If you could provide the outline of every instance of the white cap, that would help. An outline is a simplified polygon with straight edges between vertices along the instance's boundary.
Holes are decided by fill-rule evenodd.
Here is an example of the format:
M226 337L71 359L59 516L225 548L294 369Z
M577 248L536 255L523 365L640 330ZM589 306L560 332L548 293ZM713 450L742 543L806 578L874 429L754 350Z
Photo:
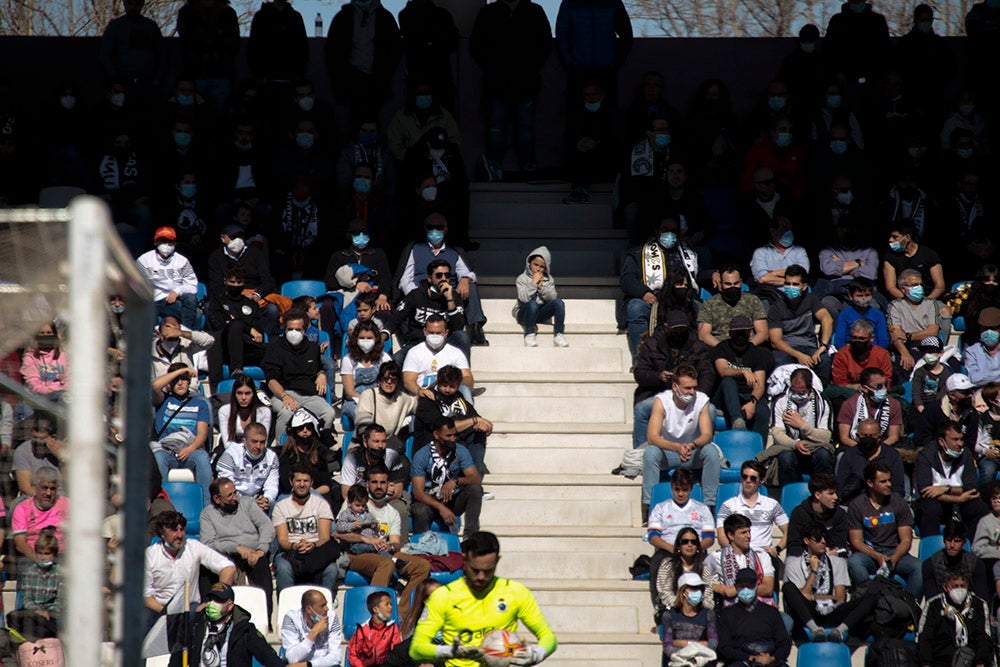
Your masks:
M946 383L946 387L947 391L961 391L974 389L975 387L967 375L959 373L951 374Z
M693 572L683 574L677 581L678 589L682 586L695 587L704 587L706 584L698 574Z

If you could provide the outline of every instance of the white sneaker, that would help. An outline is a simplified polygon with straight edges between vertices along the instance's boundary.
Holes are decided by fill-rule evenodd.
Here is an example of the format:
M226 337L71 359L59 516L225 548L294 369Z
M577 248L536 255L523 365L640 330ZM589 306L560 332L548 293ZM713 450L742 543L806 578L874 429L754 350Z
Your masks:
M482 501L487 501L495 499L495 497L493 493L488 491L484 491L482 499L484 500Z
M524 345L527 347L537 347L536 334L526 334L524 337Z
M555 333L553 339L553 345L556 347L565 348L570 346L562 333Z

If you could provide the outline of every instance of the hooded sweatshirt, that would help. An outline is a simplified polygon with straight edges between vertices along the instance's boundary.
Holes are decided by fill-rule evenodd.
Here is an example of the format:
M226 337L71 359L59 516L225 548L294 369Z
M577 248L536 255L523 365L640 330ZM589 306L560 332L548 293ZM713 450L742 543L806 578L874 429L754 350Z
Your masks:
M556 299L557 295L554 279L551 274L552 265L550 253L546 246L541 246L528 253L525 262L525 271L516 278L518 307L533 299L540 305ZM530 258L537 255L545 261L547 269L546 274L540 286L536 286L533 281L533 273L530 266Z

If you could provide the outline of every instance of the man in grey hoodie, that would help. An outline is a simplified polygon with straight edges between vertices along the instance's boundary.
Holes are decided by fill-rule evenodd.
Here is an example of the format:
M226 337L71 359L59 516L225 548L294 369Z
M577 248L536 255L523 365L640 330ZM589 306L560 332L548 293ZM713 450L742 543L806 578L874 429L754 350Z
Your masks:
M268 620L272 616L272 582L268 554L275 532L270 519L257 504L255 498L238 494L234 482L226 477L219 477L210 484L211 505L204 508L200 515L201 532L200 537L203 544L231 559L238 569L246 573L249 582L264 591L267 602Z
M557 347L569 347L564 335L565 304L557 295L554 278L549 273L551 257L547 247L541 246L530 252L527 258L525 271L516 278L517 297L518 301L513 313L518 322L523 325L525 333L524 340L525 347L536 347L537 321L552 319L554 326L553 345Z

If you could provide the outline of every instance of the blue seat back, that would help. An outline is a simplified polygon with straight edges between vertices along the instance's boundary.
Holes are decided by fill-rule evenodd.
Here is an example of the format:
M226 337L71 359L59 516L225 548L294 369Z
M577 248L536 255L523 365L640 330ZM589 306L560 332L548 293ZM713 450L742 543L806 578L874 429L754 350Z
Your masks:
M394 589L380 586L359 586L346 591L344 598L343 623L343 631L345 640L349 640L356 630L358 625L368 620L371 616L366 605L367 596L379 590L388 593L392 600L392 617L394 621L399 622L397 602L397 597Z
M653 487L651 495L650 508L652 508L664 501L672 498L672 490L669 482L662 482L657 484ZM703 498L702 488L700 484L695 484L692 489L690 496L693 499L702 502Z
M724 502L738 495L741 489L741 482L730 483L720 484L718 488L716 504L717 512ZM759 488L759 493L764 496L768 496L766 485Z
M780 503L787 515L804 500L810 496L807 482L798 482L787 485L782 488Z
M738 481L740 468L745 461L755 458L758 453L763 450L763 441L760 435L754 431L730 430L715 434L715 442L720 448L727 463L720 473L720 481L726 483Z
M851 667L851 655L850 650L845 644L827 642L825 643L809 643L800 645L798 651L797 666L806 667L815 667L819 665L826 667Z
M317 298L327 293L326 284L322 281L308 280L296 280L283 283L280 290L281 295L285 296L292 299L305 295L311 296Z
M200 514L204 506L202 488L195 482L178 482L162 481L162 487L169 497L171 505L187 519L186 534L190 536L198 536L200 532Z
M235 380L231 379L227 379L219 382L216 389L216 394L231 393L235 382Z

